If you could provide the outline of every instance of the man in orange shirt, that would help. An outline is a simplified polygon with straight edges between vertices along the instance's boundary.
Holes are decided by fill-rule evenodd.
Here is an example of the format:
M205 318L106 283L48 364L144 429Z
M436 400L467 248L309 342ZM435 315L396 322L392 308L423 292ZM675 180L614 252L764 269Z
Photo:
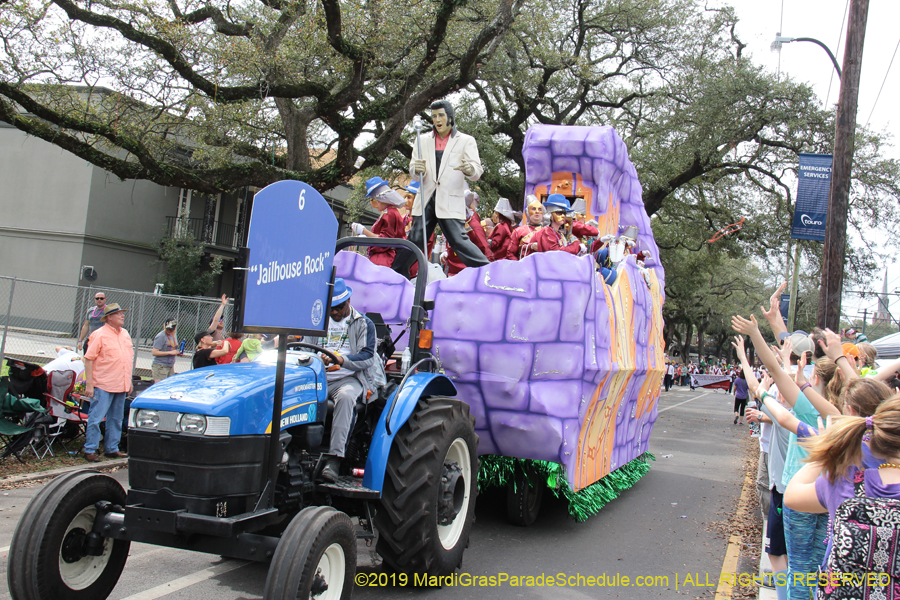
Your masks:
M100 459L97 453L100 441L100 423L106 418L104 445L106 456L116 458L127 457L118 448L120 442L125 400L126 395L132 390L132 378L134 350L131 337L124 328L125 312L118 304L106 304L101 320L106 324L91 334L88 350L84 357L85 371L85 396L92 398L89 413L84 450L86 461L99 463Z

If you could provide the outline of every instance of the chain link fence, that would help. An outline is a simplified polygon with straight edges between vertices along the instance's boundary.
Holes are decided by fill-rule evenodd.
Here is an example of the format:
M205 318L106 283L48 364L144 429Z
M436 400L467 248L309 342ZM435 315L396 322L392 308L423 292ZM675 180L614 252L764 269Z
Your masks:
M56 357L56 347L65 346L75 349L79 334L88 314L95 306L94 295L99 292L105 293L107 304L117 303L126 311L125 327L133 338L135 346L135 374L149 377L152 359L151 349L154 337L163 330L165 321L174 317L178 322L176 333L179 340L186 340L185 354L176 359L176 372L189 371L195 346L194 333L207 330L221 304L220 299L163 295L115 289L99 286L84 287L42 282L0 276L0 363L5 369L5 356L40 364L45 364ZM230 301L223 312L224 334L231 330L233 306Z

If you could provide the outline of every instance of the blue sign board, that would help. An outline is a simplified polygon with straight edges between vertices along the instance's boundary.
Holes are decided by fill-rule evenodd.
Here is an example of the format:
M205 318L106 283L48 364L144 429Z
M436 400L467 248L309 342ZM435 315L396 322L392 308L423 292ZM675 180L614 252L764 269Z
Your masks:
M791 238L824 241L827 210L829 201L832 166L832 155L807 154L801 153L799 157L799 178L797 196L791 234Z
M295 181L282 181L267 186L254 196L248 235L249 258L243 309L243 327L247 330L296 330L311 333L325 331L330 303L330 286L338 223L331 208L321 194L306 183Z

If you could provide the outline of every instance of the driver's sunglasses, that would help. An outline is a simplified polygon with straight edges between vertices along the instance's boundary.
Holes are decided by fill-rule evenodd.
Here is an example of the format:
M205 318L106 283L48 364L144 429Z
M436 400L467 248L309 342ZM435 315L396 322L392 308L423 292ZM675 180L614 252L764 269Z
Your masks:
M338 312L343 311L349 302L349 300L346 301L336 306L332 306L330 309L331 312Z

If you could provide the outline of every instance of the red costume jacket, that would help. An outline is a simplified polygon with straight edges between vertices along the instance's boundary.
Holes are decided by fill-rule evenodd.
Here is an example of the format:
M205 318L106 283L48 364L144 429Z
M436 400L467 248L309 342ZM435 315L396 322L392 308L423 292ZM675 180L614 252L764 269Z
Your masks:
M533 252L529 249L521 249L522 241L524 237L533 232L538 230L540 226L531 225L527 223L514 228L508 247L508 252L506 258L512 260L519 260L521 253L521 258Z
M572 225L572 232L576 237L581 238L586 236L589 237L598 237L598 229L594 227L578 221L574 221Z
M508 258L509 246L512 240L512 230L509 224L501 220L494 228L490 237L490 247L493 254L492 260L498 260Z
M405 239L406 237L403 219L398 210L395 206L389 206L371 228L372 232L383 238L396 238ZM383 266L391 267L396 253L395 249L391 248L385 248L373 247L368 249L370 262Z
M567 245L562 245L567 241L562 237L551 227L546 227L535 234L531 241L538 244L536 252L545 252L559 250L577 255L580 250L581 242L577 240Z

